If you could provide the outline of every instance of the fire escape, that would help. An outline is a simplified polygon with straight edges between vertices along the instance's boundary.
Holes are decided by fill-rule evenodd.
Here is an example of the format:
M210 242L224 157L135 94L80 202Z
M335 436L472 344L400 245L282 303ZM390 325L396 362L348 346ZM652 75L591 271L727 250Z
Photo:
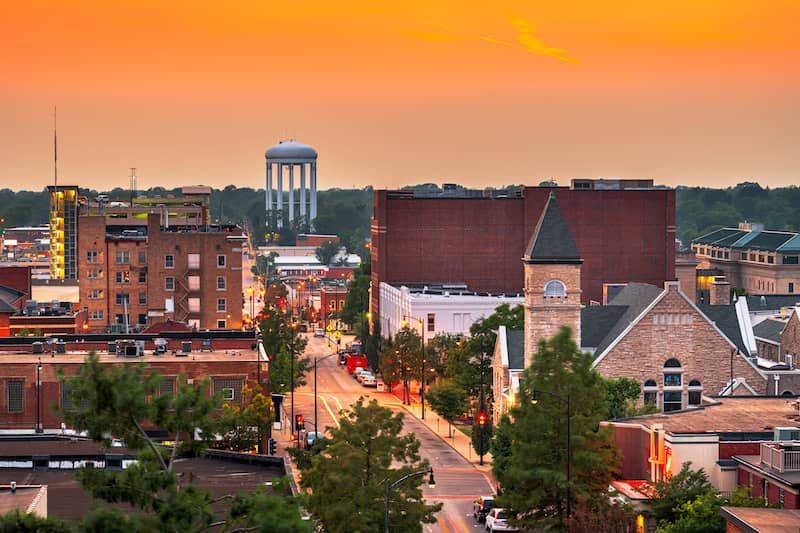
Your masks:
M189 269L188 268L179 275L175 277L175 285L174 320L178 322L188 323L190 313L189 304L188 302L190 293L188 282Z

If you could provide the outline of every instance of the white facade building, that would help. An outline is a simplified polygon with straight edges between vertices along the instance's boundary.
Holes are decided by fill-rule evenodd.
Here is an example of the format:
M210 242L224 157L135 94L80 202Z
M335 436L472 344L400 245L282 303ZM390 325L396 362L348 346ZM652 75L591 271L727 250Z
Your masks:
M523 303L524 299L522 295L492 295L475 293L458 286L426 287L419 289L402 286L397 287L387 283L380 283L381 336L393 336L405 325L419 330L421 320L424 325L424 333L426 340L440 333L468 335L470 327L475 321L493 314L498 305L507 304L512 307Z

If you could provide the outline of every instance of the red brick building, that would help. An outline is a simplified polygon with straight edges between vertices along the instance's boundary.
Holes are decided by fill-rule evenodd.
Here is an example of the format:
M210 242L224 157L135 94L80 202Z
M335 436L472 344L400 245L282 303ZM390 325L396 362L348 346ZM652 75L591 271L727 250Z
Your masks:
M664 282L675 278L675 190L652 187L652 181L634 183L635 189L626 189L630 184L620 179L613 190L583 190L566 187L524 187L512 195L493 196L489 191L460 191L458 195L434 196L424 191L395 191L379 190L374 193L374 209L371 227L372 277L371 310L374 318L379 315L379 283L465 283L472 291L510 294L521 293L523 288L523 266L521 260L551 190L556 192L565 218L572 232L583 262L581 274L582 302L603 301L603 284L631 281L663 286Z
M214 340L214 351L201 351L201 339L184 341L171 340L166 353L155 355L152 341L144 342L143 356L129 358L108 353L107 342L96 346L86 342L82 347L86 349L96 349L103 345L106 349L97 351L103 364L118 365L146 363L150 369L161 374L164 378L161 388L162 393L173 393L179 385L178 380L182 378L184 383L195 384L207 377L212 381L207 394L223 393L229 395L229 401L241 402L241 391L245 383L255 387L260 372L261 382L268 390L268 367L266 361L261 361L259 370L258 352L248 345L245 349L233 350L222 349L232 341ZM69 396L68 385L58 380L56 371L61 370L68 381L69 377L77 375L88 351L74 352L75 344L69 343L67 353L23 354L17 353L4 355L0 361L0 430L36 430L37 412L45 433L59 433L62 419L50 406L56 405L64 409L69 409ZM37 399L37 367L40 363L38 378L41 388L41 396ZM187 342L192 346L190 352L184 349L183 342Z
M322 286L320 289L320 307L321 327L326 327L330 320L341 312L344 306L347 296L349 290L349 286L340 286Z
M156 322L174 320L198 329L240 329L242 324L242 243L245 238L240 228L207 226L164 225L160 211L150 212L140 210L144 217L139 216L126 225L119 225L119 219L88 213L80 216L79 249L80 297L81 305L87 308L89 330L95 332L113 329L123 331L127 319L128 328L139 329Z

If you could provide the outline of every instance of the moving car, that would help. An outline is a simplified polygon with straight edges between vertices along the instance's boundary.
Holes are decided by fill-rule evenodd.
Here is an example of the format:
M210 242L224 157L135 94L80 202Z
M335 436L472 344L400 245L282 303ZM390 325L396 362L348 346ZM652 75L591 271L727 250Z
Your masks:
M317 328L314 332L314 337L325 337L325 330L321 328Z
M474 501L473 506L473 514L475 521L480 523L485 521L487 515L493 507L494 500L493 496L482 496Z
M508 525L507 520L509 516L505 510L500 508L493 508L486 516L485 523L486 521L486 530L492 532L498 531L515 532L519 531L519 529Z
M317 440L325 438L324 434L321 432L316 432L312 431L307 433L305 441L305 446L306 450L310 450L314 444Z

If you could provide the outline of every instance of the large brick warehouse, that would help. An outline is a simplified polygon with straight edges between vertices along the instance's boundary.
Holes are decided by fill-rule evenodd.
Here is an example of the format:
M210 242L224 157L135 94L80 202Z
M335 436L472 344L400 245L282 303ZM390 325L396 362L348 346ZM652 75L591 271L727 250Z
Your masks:
M551 191L555 191L562 210L584 262L581 274L581 302L604 301L604 285L636 281L658 286L675 279L675 190L653 186L651 181L622 181L604 182L602 191L594 181L578 184L576 179L572 187L523 187L510 194L498 195L491 192L459 190L436 194L425 191L374 191L374 214L371 222L372 283L371 306L373 321L380 316L378 288L381 282L396 284L435 284L458 283L467 285L470 290L495 294L515 294L523 292L523 265L521 260Z

